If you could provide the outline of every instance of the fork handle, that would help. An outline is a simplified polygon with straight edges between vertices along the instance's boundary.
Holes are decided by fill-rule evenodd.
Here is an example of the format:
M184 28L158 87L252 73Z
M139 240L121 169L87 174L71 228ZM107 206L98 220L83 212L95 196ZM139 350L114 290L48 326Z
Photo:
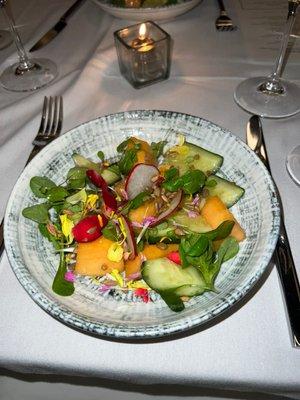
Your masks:
M223 0L218 0L219 7L221 12L225 12L226 14L226 10L224 5Z

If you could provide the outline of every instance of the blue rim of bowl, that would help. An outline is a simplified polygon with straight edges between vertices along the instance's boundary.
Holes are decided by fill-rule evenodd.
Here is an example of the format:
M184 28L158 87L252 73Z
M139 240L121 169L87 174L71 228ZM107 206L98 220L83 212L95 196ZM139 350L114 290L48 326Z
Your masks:
M240 139L228 130L206 119L185 113L162 110L131 110L102 116L78 125L64 134L64 136L81 127L101 119L111 119L122 115L126 119L138 119L143 115L154 114L158 116L171 118L177 116L183 116L192 119L193 125L200 126L201 121L218 127L247 151L254 158L264 174L268 182L268 190L271 194L272 208L272 229L269 233L268 245L265 250L257 273L251 277L243 287L238 289L232 289L226 296L226 303L222 299L207 313L203 316L195 316L184 319L153 326L147 326L147 331L131 326L110 324L91 318L83 317L49 296L31 275L24 264L15 260L12 245L7 239L7 233L9 229L9 216L14 200L14 195L18 188L18 184L30 163L20 175L11 193L6 210L4 224L4 236L7 254L12 269L20 283L34 301L45 311L53 317L63 323L82 332L105 337L119 339L153 339L181 333L211 321L225 312L238 302L249 292L262 276L270 261L276 245L279 233L280 223L280 209L274 183L266 167L250 148ZM65 140L60 136L47 146L34 158L32 162L42 157L53 144Z

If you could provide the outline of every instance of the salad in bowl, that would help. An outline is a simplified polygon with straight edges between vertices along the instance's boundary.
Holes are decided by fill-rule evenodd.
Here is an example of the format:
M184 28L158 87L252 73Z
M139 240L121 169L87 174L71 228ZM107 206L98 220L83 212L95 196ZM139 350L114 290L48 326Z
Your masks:
M73 154L74 165L66 174L64 182L55 182L46 176L34 176L30 181L30 187L38 202L22 210L23 216L36 222L39 233L52 243L55 251L60 255L60 261L51 289L60 296L70 296L74 293L77 279L88 277L99 286L99 295L112 291L130 291L145 302L151 302L151 292L156 292L175 313L184 310L186 302L194 296L200 296L207 291L218 291L215 282L222 264L237 255L240 243L246 238L245 232L230 209L244 195L244 189L216 174L222 165L223 157L187 141L183 135L178 135L177 144L165 151L166 140L151 143L133 136L129 137L117 146L118 156L112 163L101 150L97 153L98 161L86 158L79 154Z

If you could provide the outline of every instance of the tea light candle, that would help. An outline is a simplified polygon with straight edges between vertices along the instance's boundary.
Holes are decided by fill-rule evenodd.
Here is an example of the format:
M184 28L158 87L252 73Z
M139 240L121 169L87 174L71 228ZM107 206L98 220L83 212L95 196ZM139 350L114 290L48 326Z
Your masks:
M136 49L140 52L145 52L153 50L154 46L154 41L150 38L146 36L146 24L144 23L143 22L140 26L139 30L139 34L138 38L134 39L132 42L132 47Z
M115 32L114 34L120 70L121 74L132 84L134 88L139 88L168 78L170 66L170 36L157 25L150 21L144 23L127 27Z

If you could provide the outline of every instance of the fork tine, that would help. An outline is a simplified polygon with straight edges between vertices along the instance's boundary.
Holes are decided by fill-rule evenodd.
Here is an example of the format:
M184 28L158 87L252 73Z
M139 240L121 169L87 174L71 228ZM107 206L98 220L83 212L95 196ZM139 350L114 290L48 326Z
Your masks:
M56 133L59 135L60 134L62 129L63 115L63 100L62 96L59 96L59 108L58 121L56 129Z
M40 126L38 130L38 133L41 134L44 132L46 116L47 112L48 104L48 97L45 96L43 105L41 121Z
M57 96L55 96L54 99L54 108L53 112L52 121L51 127L49 131L49 136L54 136L56 132L57 122L58 107L58 103L59 101Z
M52 112L53 104L53 99L51 95L50 98L48 105L48 115L46 127L44 131L45 135L48 135L50 132L50 128L52 119L53 111Z

